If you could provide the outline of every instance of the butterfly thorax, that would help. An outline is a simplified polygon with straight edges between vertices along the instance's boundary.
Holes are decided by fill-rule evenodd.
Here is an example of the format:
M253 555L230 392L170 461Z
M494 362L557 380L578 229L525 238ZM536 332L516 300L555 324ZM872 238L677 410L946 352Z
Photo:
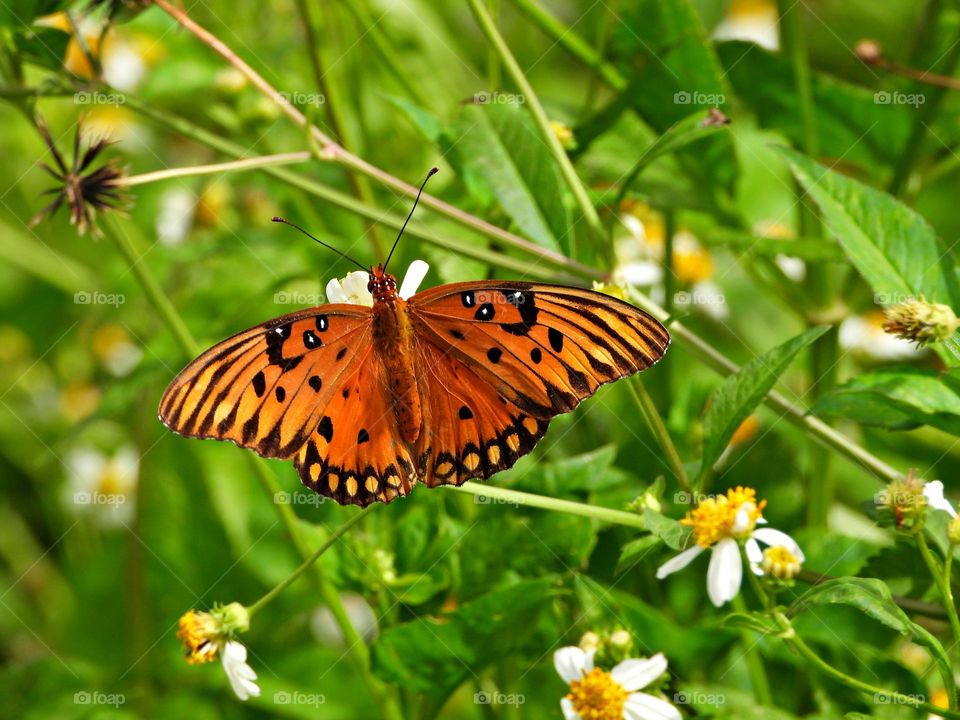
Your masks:
M414 355L414 334L405 300L398 295L395 277L383 271L381 266L371 269L368 287L374 298L373 315L373 341L375 352L379 353L387 378L396 417L403 438L412 444L419 438L422 422L421 400L413 363Z

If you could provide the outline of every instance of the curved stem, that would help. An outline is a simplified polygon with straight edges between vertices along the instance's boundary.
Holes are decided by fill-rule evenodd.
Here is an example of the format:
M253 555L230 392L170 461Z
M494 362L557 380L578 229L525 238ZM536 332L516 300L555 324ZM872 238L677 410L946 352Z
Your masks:
M960 622L949 581L951 565L952 546L947 553L943 568L938 564L930 549L922 529L913 535L921 555L929 570L937 587L950 624L954 648L960 647Z
M749 630L741 629L739 632L743 646L744 658L746 662L755 696L758 703L765 706L772 706L772 696L768 679L764 667L762 659L757 651L756 642ZM737 594L732 601L732 607L736 612L744 614L749 612L741 595ZM748 567L745 572L752 575Z
M304 560L289 576L251 605L246 608L251 616L257 611L270 602L298 579L308 569L331 547L343 537L347 532L367 515L376 509L378 505L374 504L368 506L348 519L333 532L328 539L321 544L314 553Z

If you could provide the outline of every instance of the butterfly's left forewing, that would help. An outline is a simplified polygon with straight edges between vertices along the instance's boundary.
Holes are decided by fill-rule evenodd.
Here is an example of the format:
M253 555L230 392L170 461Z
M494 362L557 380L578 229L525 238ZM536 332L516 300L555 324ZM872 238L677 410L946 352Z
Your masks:
M170 429L184 436L228 440L268 457L290 458L302 447L319 420L319 413L338 389L342 378L349 372L357 353L370 344L371 314L369 308L352 305L328 305L282 316L240 333L214 346L188 365L168 387L160 403L159 417Z

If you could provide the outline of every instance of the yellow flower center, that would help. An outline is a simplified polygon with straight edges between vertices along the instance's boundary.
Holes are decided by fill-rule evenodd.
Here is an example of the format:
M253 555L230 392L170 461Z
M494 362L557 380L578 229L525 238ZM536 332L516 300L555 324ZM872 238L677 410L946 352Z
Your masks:
M219 652L219 639L216 620L208 613L190 610L180 618L177 636L182 642L187 652L186 661L191 664L198 664L213 661Z
M580 679L570 682L570 692L566 697L572 702L574 709L583 720L622 720L625 702L629 694L623 686L613 680L609 672L595 668Z
M794 578L800 570L800 559L784 546L767 547L763 552L762 568L765 574L781 580L789 580Z
M727 491L727 495L721 495L704 499L682 520L681 524L692 527L695 540L702 547L707 548L726 537L740 538L749 536L762 516L766 501L756 502L756 490L739 486ZM737 519L742 509L744 513L738 526Z

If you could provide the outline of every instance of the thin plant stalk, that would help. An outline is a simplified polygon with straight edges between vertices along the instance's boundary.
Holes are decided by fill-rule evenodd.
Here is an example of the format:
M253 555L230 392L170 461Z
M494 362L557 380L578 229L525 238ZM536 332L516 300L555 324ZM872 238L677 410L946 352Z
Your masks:
M124 186L135 186L169 179L231 172L293 164L312 160L312 153L308 151L302 151L262 156L227 162L188 167L172 168L128 176L117 182Z
M530 112L540 133L540 138L551 152L585 223L592 240L599 247L604 246L606 236L601 221L585 187L555 132L551 128L549 119L532 86L496 26L488 10L482 0L467 0L483 32L500 57L506 71L524 97L524 107Z
M745 660L756 700L760 705L769 706L773 705L771 690L762 659L759 654L757 644L751 632L742 628L739 632L743 649L743 656ZM735 612L744 614L748 612L746 605L741 595L737 594L732 601L732 606ZM746 572L750 573L749 568Z
M641 379L636 377L628 384L631 392L649 428L666 456L667 461L680 487L684 490L690 490L690 485L688 475L674 443L651 397Z
M914 534L917 546L924 561L928 568L940 595L944 607L946 611L952 634L953 648L960 648L960 622L949 581L949 576L951 564L950 559L952 552L952 545L948 550L943 568L938 564L927 542L922 529Z

